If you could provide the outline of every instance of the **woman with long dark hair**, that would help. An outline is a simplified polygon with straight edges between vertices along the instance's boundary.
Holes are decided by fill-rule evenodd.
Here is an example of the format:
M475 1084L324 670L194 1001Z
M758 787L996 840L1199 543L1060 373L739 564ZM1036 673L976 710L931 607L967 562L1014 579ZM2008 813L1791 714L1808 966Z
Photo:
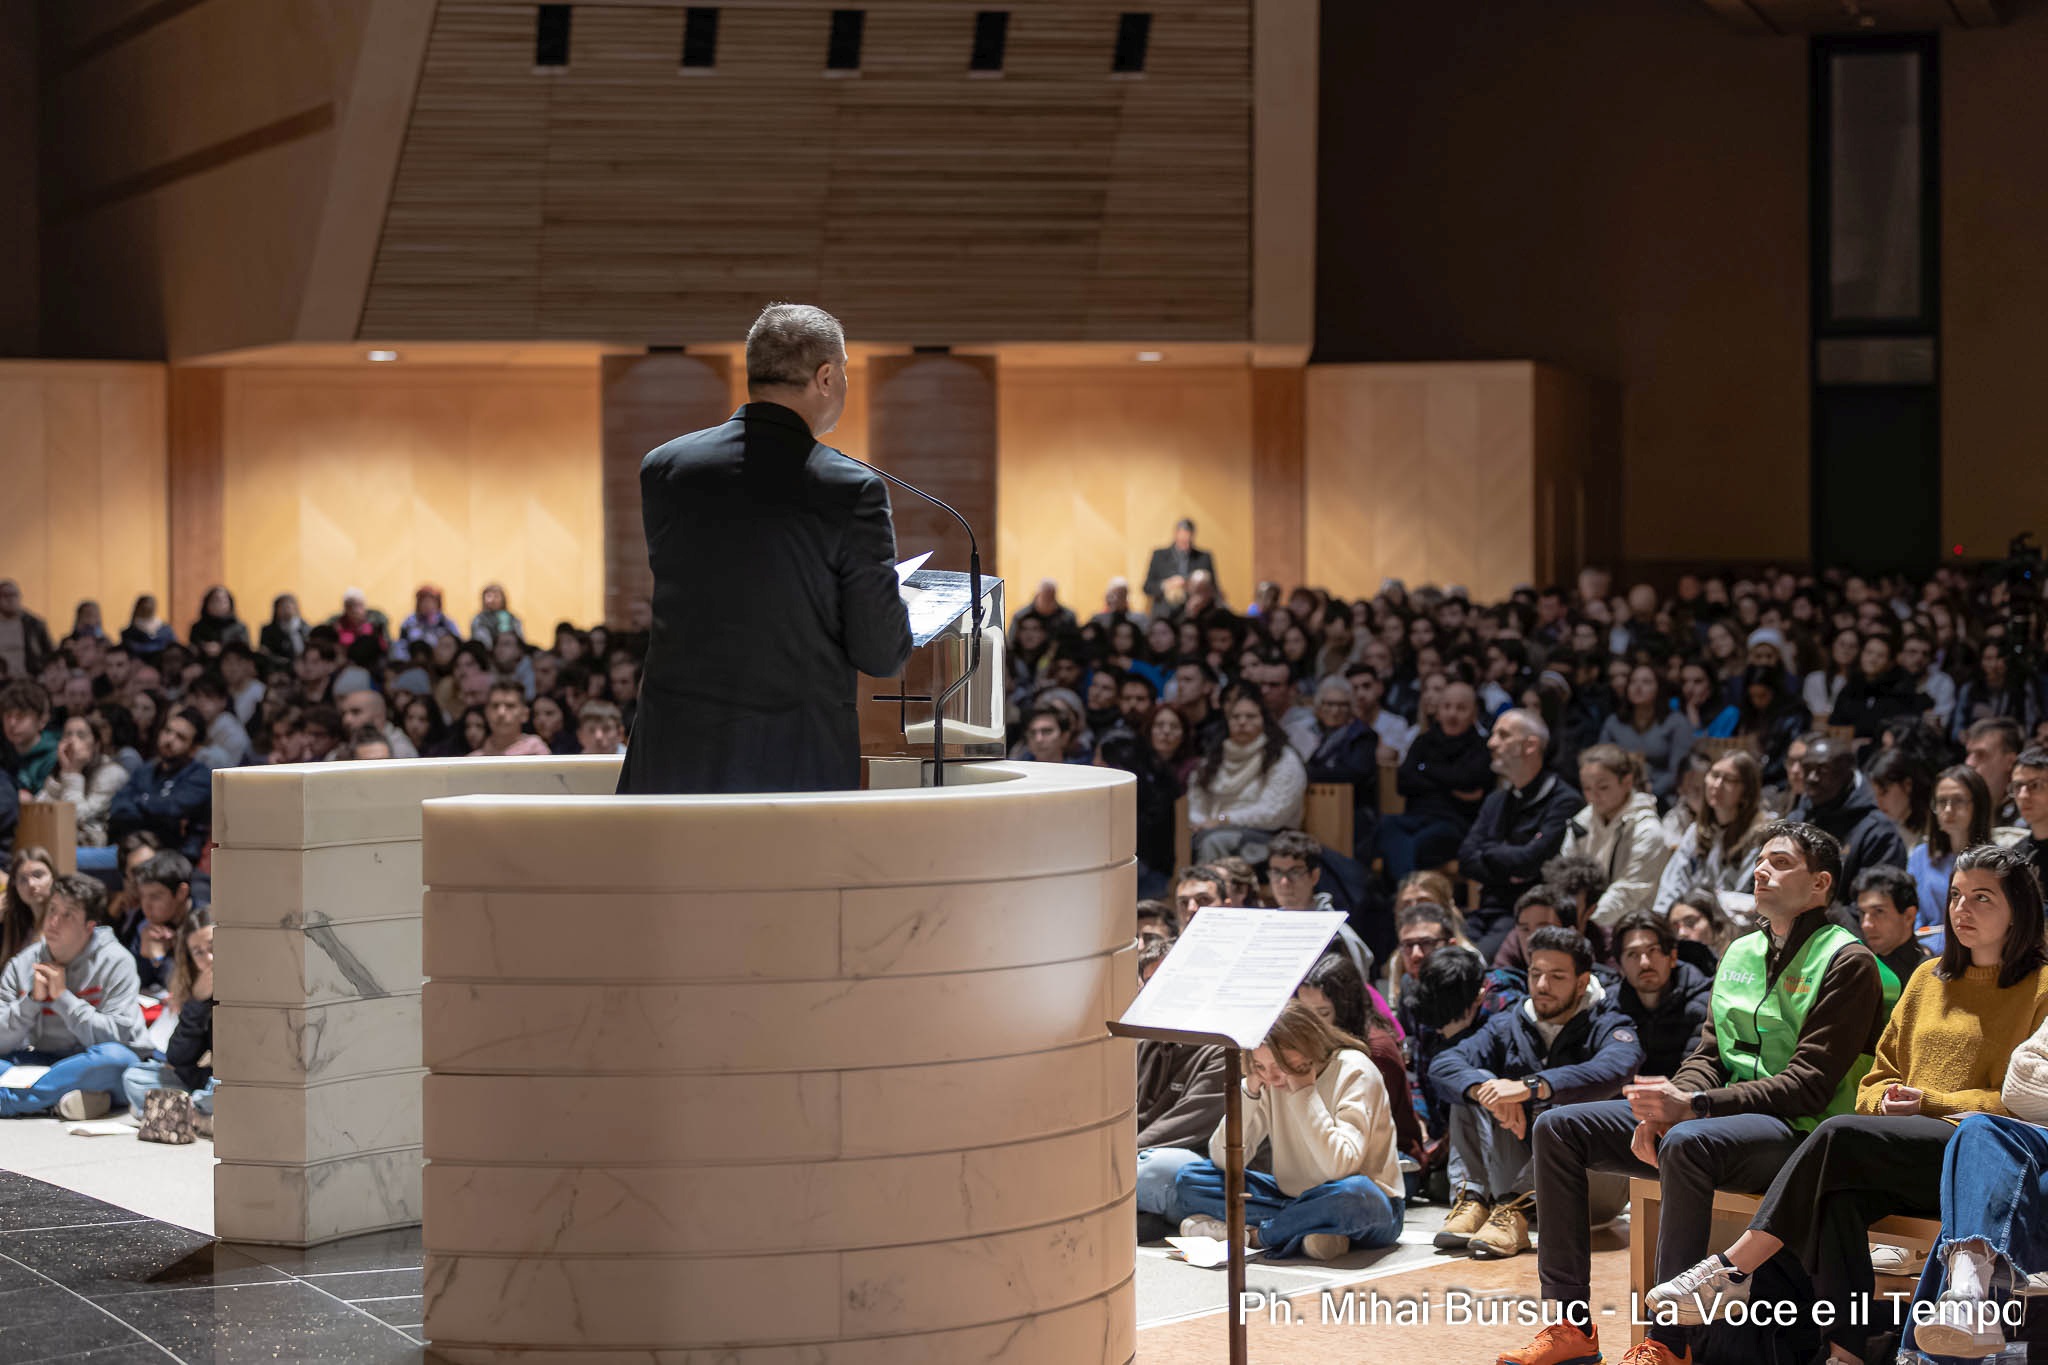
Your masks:
M188 641L195 650L210 657L217 657L221 649L230 643L250 644L248 629L238 618L232 593L225 586L215 585L208 588L203 598L199 614L188 632Z
M1361 975L1348 953L1335 951L1323 954L1297 987L1295 998L1328 1025L1368 1043L1368 1053L1380 1073L1388 1094L1400 1149L1411 1155L1419 1155L1425 1140L1408 1077L1397 1024L1387 1003Z
M1761 768L1754 755L1738 748L1715 760L1708 771L1699 816L1683 836L1663 869L1651 910L1663 915L1688 891L1703 890L1716 896L1725 911L1732 905L1747 911L1764 830L1773 817L1763 806Z
M1876 1287L1866 1234L1870 1225L1889 1215L1936 1216L1941 1212L1941 1159L1963 1114L1998 1111L2008 1059L2048 1018L2048 953L2043 950L2043 888L2029 860L2012 850L1983 844L1959 855L1946 910L1947 946L1938 961L1923 964L1906 984L1855 1090L1853 1112L1836 1112L1811 1132L1777 1174L1746 1232L1732 1246L1651 1289L1646 1301L1651 1312L1674 1311L1681 1323L1700 1323L1704 1306L1748 1300L1750 1275L1781 1249L1795 1253L1812 1275L1816 1299L1835 1310L1821 1330L1834 1360L1861 1362L1874 1330L1866 1308Z
M1943 922L1955 861L1961 851L1990 843L1994 814L1988 785L1978 771L1962 763L1943 770L1935 781L1929 804L1930 826L1925 841L1909 850L1907 870L1915 879L1919 905L1915 933L1930 953L1939 955L1944 949Z
M56 874L55 861L50 851L37 845L16 849L10 863L6 889L0 896L0 964L10 961L39 936Z
M1199 863L1234 854L1262 863L1272 835L1283 829L1299 827L1307 783L1306 768L1278 724L1269 717L1256 689L1240 684L1229 689L1222 704L1227 729L1209 748L1189 787L1189 817L1193 838L1193 853Z
M1649 768L1651 790L1659 799L1668 797L1676 784L1679 769L1693 742L1692 728L1682 713L1669 709L1662 680L1654 666L1644 663L1630 667L1620 707L1602 726L1599 740L1642 755Z
M1736 736L1751 740L1759 755L1764 786L1782 789L1786 784L1785 756L1792 742L1810 726L1810 714L1805 706L1787 690L1783 670L1769 665L1751 665L1743 675L1739 713L1735 731Z
M166 648L176 642L175 631L159 614L155 595L144 594L137 597L132 609L130 624L122 631L121 640L132 655L153 661Z
M1931 800L1935 779L1932 769L1900 749L1888 747L1872 758L1866 771L1875 804L1897 825L1910 851L1925 843L1931 828Z

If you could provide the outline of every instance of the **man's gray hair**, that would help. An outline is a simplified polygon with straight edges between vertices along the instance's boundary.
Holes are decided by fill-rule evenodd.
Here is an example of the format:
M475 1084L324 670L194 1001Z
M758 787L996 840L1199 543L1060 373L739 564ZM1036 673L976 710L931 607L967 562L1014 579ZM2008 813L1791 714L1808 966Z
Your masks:
M1318 703L1327 700L1343 700L1348 706L1352 701L1352 691L1350 683L1342 677L1331 675L1321 680L1316 689L1315 698Z
M779 303L766 307L751 328L746 341L747 380L750 386L801 386L808 385L820 366L840 363L845 357L844 333L839 321L824 310L810 305Z
M1503 721L1511 718L1516 721L1524 737L1534 737L1542 748L1547 749L1550 741L1550 729L1539 713L1526 708L1509 709L1501 718Z

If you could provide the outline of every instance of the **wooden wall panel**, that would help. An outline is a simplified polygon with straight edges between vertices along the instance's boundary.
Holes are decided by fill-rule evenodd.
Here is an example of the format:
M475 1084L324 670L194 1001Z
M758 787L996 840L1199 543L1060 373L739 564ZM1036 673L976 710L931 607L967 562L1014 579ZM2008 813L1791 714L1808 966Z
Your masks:
M179 529L171 548L171 599L164 616L181 628L196 618L207 590L224 581L225 476L223 458L225 383L221 370L175 366L169 374L167 458L170 522Z
M727 357L673 353L606 357L602 360L603 464L605 619L622 626L633 598L651 598L653 584L644 528L639 472L642 460L654 448L678 436L723 422L730 414L730 363Z
M997 362L990 358L941 354L875 357L868 363L868 438L875 464L954 507L975 531L986 572L999 562L1000 530L997 515ZM892 486L889 490L899 549L904 556L934 551L933 568L964 570L968 565L968 539L951 516L918 496Z
M1503 363L1464 365L1315 366L1309 370L1306 437L1308 579L1346 597L1376 592L1383 579L1465 585L1477 597L1498 598L1535 574L1534 366Z
M1252 373L1253 413L1253 502L1254 522L1253 569L1256 580L1276 582L1286 589L1306 581L1305 525L1306 499L1304 458L1306 373L1303 367L1257 368Z
M1110 78L1118 9L1088 0L1015 0L1002 80L968 79L974 9L945 0L870 0L859 77L829 80L822 71L829 2L724 6L716 71L682 77L678 68L684 6L588 2L576 6L569 67L539 76L533 71L534 6L497 0L440 0L375 270L361 335L405 339L528 336L698 343L730 339L774 298L813 299L840 314L861 337L911 343L1052 339L1246 339L1250 328L1251 0L1159 0L1143 79Z
M359 587L396 621L410 611L414 588L434 581L465 627L485 582L500 582L531 633L545 639L557 620L596 621L604 607L598 371L593 367L570 369L469 370L450 368L231 369L226 371L225 472L225 574L247 620L264 619L274 593L295 591L308 618L321 619L335 611L346 588Z
M1042 577L1058 579L1063 599L1084 616L1095 611L1110 577L1128 577L1136 594L1153 548L1169 543L1176 519L1188 515L1198 523L1197 543L1215 553L1220 581L1230 601L1241 609L1252 591L1252 369L1166 366L1118 369L1005 367L1001 374L998 477L999 570L1009 582L1011 607L1021 606Z
M0 545L0 574L20 582L28 608L47 618L54 634L67 633L78 601L99 600L110 626L124 621L135 597L146 592L165 600L169 584L166 532L165 376L161 365L7 361L0 367L0 524L8 529Z

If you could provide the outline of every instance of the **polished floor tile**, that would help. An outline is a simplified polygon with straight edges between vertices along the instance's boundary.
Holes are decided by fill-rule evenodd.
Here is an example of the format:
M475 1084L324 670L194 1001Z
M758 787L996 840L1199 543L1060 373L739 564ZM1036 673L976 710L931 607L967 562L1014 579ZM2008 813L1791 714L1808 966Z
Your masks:
M5 1254L76 1293L88 1299L168 1289L288 1280L288 1274L201 1234L154 1222L57 1228L8 1235Z
M107 1365L170 1361L207 1365L289 1361L299 1365L415 1365L425 1358L421 1340L423 1274L418 1230L382 1233L303 1250L232 1245L13 1173L0 1170L0 1365Z
M420 1360L419 1347L382 1321L336 1300L302 1281L165 1291L119 1296L100 1303L145 1337L181 1360L229 1365L259 1361L288 1361L298 1365L379 1365Z

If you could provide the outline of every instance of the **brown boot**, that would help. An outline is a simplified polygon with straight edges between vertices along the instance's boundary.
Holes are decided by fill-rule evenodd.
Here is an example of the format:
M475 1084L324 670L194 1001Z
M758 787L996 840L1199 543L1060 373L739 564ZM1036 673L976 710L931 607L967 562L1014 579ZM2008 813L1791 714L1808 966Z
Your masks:
M1495 1205L1483 1227L1471 1237L1468 1246L1474 1258L1488 1259L1512 1257L1530 1249L1528 1210L1533 1207L1534 1197L1530 1192Z
M1468 1187L1462 1190L1442 1228L1435 1236L1434 1244L1437 1249L1456 1251L1467 1249L1471 1240L1486 1224L1492 1210L1483 1196Z

